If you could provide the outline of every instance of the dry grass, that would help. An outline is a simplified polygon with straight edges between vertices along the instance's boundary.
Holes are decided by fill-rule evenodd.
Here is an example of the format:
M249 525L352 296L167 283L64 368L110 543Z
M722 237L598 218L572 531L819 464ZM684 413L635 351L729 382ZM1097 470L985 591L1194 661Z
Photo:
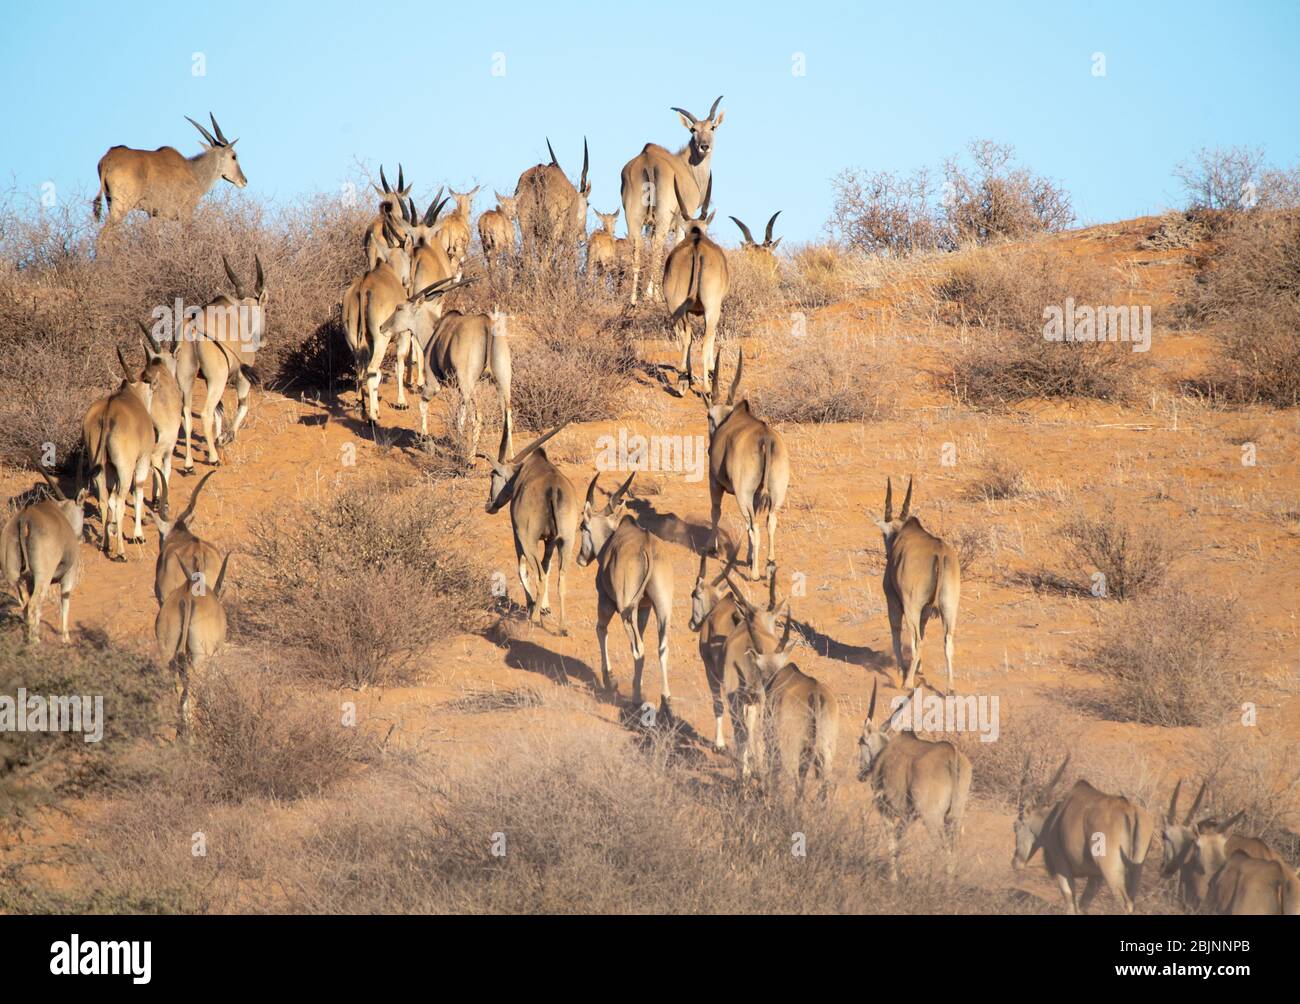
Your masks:
M415 655L452 633L474 627L490 602L490 573L476 561L471 546L457 547L448 543L463 538L464 517L452 501L409 478L374 478L318 501L307 501L266 518L255 528L254 563L234 620L238 633L255 640L302 653L306 666L320 675L355 686L396 681L413 672Z
M11 197L0 209L0 330L4 330L7 365L0 377L0 458L21 462L39 443L54 442L61 464L73 458L78 446L81 416L92 401L114 389L120 379L112 350L119 345L130 360L142 359L137 321L149 321L156 309L172 310L178 297L184 305L200 305L229 288L220 257L228 254L235 269L251 286L254 254L262 256L269 293L267 334L256 365L269 387L323 386L352 364L341 338L338 306L344 286L365 268L360 241L369 208L317 196L274 215L254 200L218 193L202 201L189 227L138 218L127 223L102 258L92 254L97 227L80 202L65 202L61 209L31 211Z
M987 502L1019 498L1027 492L1027 483L1023 472L1020 468L1001 458L995 458L984 465L978 477L968 488L967 494L972 500Z
M840 332L833 334L821 333L775 339L764 351L764 371L766 379L748 395L759 415L772 421L811 424L877 420L892 413L896 396L885 367L854 347L852 335Z
M205 676L194 691L194 750L199 761L194 764L193 788L211 800L233 802L254 798L285 800L318 794L353 771L357 763L372 758L375 744L355 725L343 725L343 714L337 703L298 691L291 680L267 667L239 671L217 669Z
M1106 694L1092 701L1095 708L1109 718L1168 727L1218 724L1224 715L1240 705L1244 675L1235 656L1234 635L1237 620L1233 604L1178 583L1172 583L1131 604L1106 609L1101 635L1081 659L1081 665L1106 677L1112 686Z
M1078 511L1060 530L1075 568L1098 572L1104 576L1104 591L1095 594L1123 600L1151 592L1162 584L1176 553L1170 535L1154 522L1127 522L1112 511L1095 518Z
M946 279L935 287L937 317L973 328L971 341L956 357L948 381L960 400L978 405L994 405L1034 398L1089 398L1109 400L1125 398L1144 356L1133 352L1129 344L1049 341L1044 337L1044 310L1050 306L1062 307L1068 298L1081 305L1127 305L1128 296L1115 274L1095 263L1063 257L1049 240L1023 245L1004 245L959 253L949 267Z
M1234 213L1192 290L1190 307L1193 318L1217 326L1224 355L1201 385L1213 397L1235 404L1263 403L1277 407L1290 407L1300 403L1300 211Z
M104 637L82 633L68 647L57 643L27 646L9 590L4 591L5 619L0 629L0 694L15 701L19 688L40 697L81 695L93 704L95 697L103 698L102 740L87 743L83 732L0 731L0 818L23 814L60 797L114 785L131 769L126 763L136 742L153 737L160 725L158 707L172 680L150 658L135 651L110 645Z
M915 870L897 887L882 880L881 840L860 810L737 795L729 784L699 783L680 771L662 743L641 750L622 732L549 733L505 736L478 761L449 768L423 759L400 773L378 772L337 799L304 801L291 815L270 812L260 800L215 811L156 781L114 807L87 846L77 851L79 863L97 876L86 896L99 910L260 911L327 913L941 913L1024 910L1017 900L942 876L942 867ZM75 897L54 897L19 874L10 876L0 904L13 909L84 910L90 903ZM175 853L202 830L209 850L203 858Z

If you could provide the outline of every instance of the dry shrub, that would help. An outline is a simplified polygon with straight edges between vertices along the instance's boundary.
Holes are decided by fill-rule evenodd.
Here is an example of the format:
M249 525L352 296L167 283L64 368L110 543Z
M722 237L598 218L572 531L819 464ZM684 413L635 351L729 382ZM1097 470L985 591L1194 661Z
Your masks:
M1243 675L1234 656L1232 640L1236 621L1234 605L1222 598L1190 590L1183 584L1171 583L1135 603L1108 608L1101 636L1086 654L1082 665L1109 678L1113 688L1101 701L1101 710L1113 718L1167 727L1208 725L1219 721L1225 713L1240 705Z
M828 230L847 246L870 253L904 254L943 246L946 236L942 210L936 201L936 187L928 171L922 168L908 175L885 171L869 173L846 169L833 179L834 201Z
M1201 149L1175 167L1174 174L1186 192L1188 209L1194 211L1215 211L1233 214L1256 210L1300 208L1300 167L1280 168L1266 168L1264 149L1239 146Z
M306 501L264 517L256 527L253 553L259 560L249 572L245 595L235 613L236 630L253 639L303 652L311 669L335 680L361 686L404 678L412 669L415 656L443 638L476 625L490 602L489 575L468 546L460 549L453 542L466 539L464 516L456 505L410 477L379 476L323 499Z
M979 524L963 527L945 537L956 550L960 570L963 577L970 577L991 553L994 545L993 535L985 524Z
M1300 297L1300 212L1287 212L1238 214L1218 237L1215 250L1198 279L1193 301L1194 314L1205 321L1232 320L1241 310L1274 305L1278 301L1294 301Z
M1098 518L1093 518L1077 511L1060 531L1069 548L1069 557L1075 566L1100 572L1105 578L1105 595L1122 601L1151 592L1162 584L1176 553L1170 535L1155 522L1127 523L1112 511Z
M578 423L616 417L622 413L627 389L640 362L631 331L612 316L596 314L586 306L582 290L553 286L539 292L539 299L522 304L523 323L533 335L512 341L512 408L517 422L524 428L545 430L567 421Z
M1300 404L1300 212L1254 212L1236 215L1217 241L1217 249L1198 278L1191 305L1193 317L1215 324L1220 332L1223 357L1203 383L1210 393L1231 403L1262 403L1282 408Z
M1294 744L1287 736L1257 727L1247 727L1234 720L1197 737L1194 755L1196 774L1208 783L1206 809L1223 819L1243 810L1246 816L1235 830L1241 833L1259 836L1291 862L1300 859L1300 760L1294 756Z
M1144 243L1153 249L1161 250L1190 249L1196 247L1210 237L1211 229L1204 212L1196 211L1166 213L1154 231L1146 237Z
M171 679L147 657L132 650L111 645L101 635L73 635L73 644L26 645L23 630L15 615L0 631L0 695L16 700L19 687L32 696L84 697L82 727L91 726L84 714L93 713L94 698L102 696L102 738L97 742L85 742L86 732L0 730L0 817L23 813L62 795L116 784L124 768L124 759L134 742L152 737L160 724L157 704L170 689ZM11 602L7 589L3 603Z
M1074 221L1069 195L1053 182L1015 163L1014 147L980 139L969 144L964 157L950 157L943 165L943 186L933 182L928 171L922 168L906 175L883 172L868 174L855 170L844 171L832 181L835 197L827 229L833 237L851 249L872 254L900 255L937 249L950 250L963 245L1063 230Z
M501 735L482 755L453 761L422 757L398 772L378 768L327 798L300 800L287 809L258 800L236 805L204 802L165 771L108 809L86 841L65 849L71 874L94 876L94 881L68 883L69 893L51 891L39 869L5 876L0 908L111 912L475 913L1002 913L1038 909L1032 902L944 877L941 861L910 866L903 884L883 882L880 832L857 805L740 796L732 785L678 770L669 739L640 748L624 732L549 730ZM197 829L207 834L209 853L200 859L176 852L177 842Z
M1080 717L1065 712L1055 705L1030 705L1004 698L999 701L999 734L995 741L983 742L977 733L967 732L960 735L959 746L972 763L972 791L1001 804L1015 806L1028 763L1026 789L1034 794L1042 789L1067 753L1077 748L1085 724Z
M977 404L996 404L1038 397L1055 398L1081 397L1107 400L1123 398L1144 356L1133 352L1130 343L1049 341L1044 336L1044 311L1049 306L1063 307L1068 297L1080 305L1123 306L1123 293L1110 273L1101 266L1067 256L1050 243L1038 242L1027 245L987 248L959 255L935 291L941 316L977 328L972 344L958 354L949 379L959 398Z
M456 768L439 786L437 799L377 790L364 802L327 815L303 848L302 859L311 872L306 895L291 895L291 908L335 911L511 913L776 913L959 912L989 907L995 896L924 874L910 875L904 890L868 879L879 868L879 841L860 811L778 799L739 798L728 788L688 784L654 755L638 754L625 736L555 733L549 738L529 738L498 748L474 765ZM807 856L792 854L792 834L805 834ZM492 855L491 834L503 834L504 855Z
M757 386L749 396L757 414L776 422L822 423L876 420L892 413L895 397L892 385L887 381L885 369L854 344L851 336L818 334L783 338L764 353L769 357L765 369L769 381Z
M729 288L722 309L719 327L719 341L762 334L772 327L787 329L791 321L783 299L779 258L758 252L740 249L727 254ZM688 321L703 335L703 318L692 318Z
M374 749L369 737L357 727L343 725L337 703L326 698L315 698L296 691L291 681L267 668L237 672L215 668L198 682L191 699L194 710L194 753L203 761L195 779L206 798L235 803L249 798L290 799L317 794L349 774L359 762L370 758Z
M819 245L807 244L791 249L782 277L782 284L786 298L804 308L814 308L843 301L853 294L861 277L863 256L849 252L835 245L823 244Z
M1148 808L1160 800L1163 778L1150 760L1134 750L1126 738L1116 743L1085 739L1089 728L1085 718L1056 704L1028 704L1016 699L1002 698L999 709L999 734L995 742L981 742L978 733L968 732L960 735L959 746L972 762L972 790L1006 808L1014 808L1021 793L1022 777L1027 798L1037 797L1068 755L1067 768L1054 792L1057 799L1064 796L1077 779L1084 778L1101 791L1129 796Z
M12 196L0 206L0 330L8 365L0 376L0 457L9 460L27 457L38 443L53 442L64 462L75 453L81 416L92 401L114 389L120 379L113 350L121 346L130 361L142 360L137 321L149 322L158 308L171 312L178 297L185 306L201 304L230 287L220 260L223 253L251 288L254 252L261 255L269 292L266 338L256 366L270 387L322 385L351 364L340 336L338 306L344 286L365 268L360 241L369 210L319 196L274 213L249 197L218 192L203 200L189 225L132 217L98 257L93 251L97 228L83 200L72 200L53 210L25 206Z
M1025 494L1027 485L1023 471L1004 459L998 458L984 465L977 478L968 488L968 495L972 500L988 502L1017 498Z

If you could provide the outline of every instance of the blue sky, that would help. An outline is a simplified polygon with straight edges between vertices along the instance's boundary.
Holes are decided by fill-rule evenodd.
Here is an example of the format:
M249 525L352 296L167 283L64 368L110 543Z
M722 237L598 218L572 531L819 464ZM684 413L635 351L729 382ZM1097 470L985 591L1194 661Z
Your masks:
M1112 220L1157 211L1179 200L1172 165L1202 145L1260 144L1275 165L1300 163L1300 5L1291 2L899 3L579 3L248 3L119 3L111 19L100 4L52 2L9 7L0 44L0 91L7 96L0 138L0 184L36 196L45 181L64 193L94 194L96 160L113 144L197 152L198 135L182 116L205 120L210 108L238 145L251 193L283 203L309 191L338 191L362 159L373 169L402 160L421 195L442 182L512 191L520 170L543 159L548 135L563 166L576 175L584 134L591 144L594 207L609 211L617 204L620 167L649 140L676 147L686 136L669 105L703 115L719 93L727 111L714 158L716 206L758 228L776 208L787 243L819 237L831 204L831 178L845 167L900 170L938 163L977 136L1014 144L1021 161L1067 186L1082 221ZM651 9L671 12L666 26L646 20ZM1104 53L1106 76L1094 76L1094 53ZM194 76L195 53L202 53L206 73ZM794 74L799 53L807 72Z

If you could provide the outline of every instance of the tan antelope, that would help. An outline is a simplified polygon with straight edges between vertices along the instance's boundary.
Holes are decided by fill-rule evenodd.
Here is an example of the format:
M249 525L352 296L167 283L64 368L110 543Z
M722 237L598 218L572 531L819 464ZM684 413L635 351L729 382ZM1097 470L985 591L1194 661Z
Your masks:
M423 360L424 384L419 404L422 435L428 435L428 402L440 391L443 383L454 383L461 397L457 417L457 432L464 440L466 416L472 411L472 430L466 444L466 457L475 457L482 423L475 392L483 377L490 378L496 386L504 422L506 453L512 452L510 388L511 384L511 357L509 343L503 327L487 314L466 315L453 309L439 318L429 308L430 301L475 280L454 281L445 279L404 302L380 328L387 332L415 340L418 353Z
M183 738L188 738L191 726L190 689L192 678L201 675L210 659L219 653L227 638L227 616L220 599L230 556L229 552L222 563L214 584L209 588L203 578L196 578L197 573L182 562L180 568L186 580L170 592L162 603L155 621L155 637L162 657L167 665L178 673L181 687L178 714L178 734Z
M53 498L29 504L11 518L0 532L0 569L6 582L15 589L24 614L28 643L39 643L41 611L49 585L58 582L60 593L60 637L65 644L70 641L68 622L71 595L79 580L81 571L80 548L84 527L84 502L88 490L81 486L73 499L67 499L56 481L38 460L38 468L53 492Z
M210 112L214 135L197 122L186 117L204 137L204 150L190 159L168 146L149 151L114 145L98 162L99 191L93 203L94 218L99 221L103 204L107 202L107 216L101 238L109 227L121 222L132 210L142 210L151 216L186 221L191 219L199 200L222 178L241 189L248 184L234 148L238 140L228 140Z
M776 570L774 565L769 568L769 599L766 609L749 602L740 586L727 575L726 580L731 590L732 599L740 611L741 621L722 643L721 670L718 675L721 682L734 681L735 687L728 701L737 748L736 757L738 779L743 782L752 774L754 762L763 765L765 757L761 725L766 698L763 678L754 670L751 652L764 655L787 649L793 624L788 603L778 601L776 587ZM784 615L784 628L778 638L777 624Z
M1255 837L1244 837L1230 832L1244 814L1240 812L1224 821L1211 817L1195 819L1209 783L1203 782L1183 821L1177 822L1177 804L1182 782L1180 778L1174 789L1163 828L1164 861L1163 874L1167 876L1177 873L1180 896L1189 909L1197 910L1207 906L1215 908L1211 894L1212 886L1221 869L1237 854L1261 861L1278 863L1286 871L1286 861L1263 840ZM1259 869L1238 867L1238 874L1230 881L1233 889L1245 895L1251 882L1247 875Z
M716 577L709 581L707 574L708 551L704 550L700 555L700 566L691 596L692 613L688 628L699 635L698 645L712 699L715 722L714 748L718 751L725 751L726 745L723 733L726 643L736 628L743 626L745 615L729 588L723 585L734 563L734 558L729 560Z
M876 807L886 822L890 848L890 881L897 881L901 841L909 825L918 818L933 836L941 841L945 851L948 871L952 872L955 843L960 834L972 779L970 760L949 741L922 741L912 731L898 729L898 714L887 716L880 728L873 724L879 683L874 681L867 715L858 741L859 757L858 781L870 784Z
M399 162L399 176L397 188L391 188L380 165L381 187L372 185L380 198L378 213L367 227L363 239L363 247L366 255L367 269L373 269L382 256L382 249L386 246L391 246L388 234L385 229L386 225L391 226L400 234L406 217L404 200L409 197L412 185L405 184L402 167Z
M634 665L632 700L635 705L642 704L642 681L645 655L643 638L652 607L658 623L658 652L662 677L661 712L671 715L668 642L673 592L671 561L658 538L638 525L625 506L625 496L635 476L635 471L608 499L603 508L597 510L594 496L599 474L592 479L587 490L580 530L581 541L577 561L582 568L596 561L596 588L598 600L596 631L601 657L602 686L611 693L617 693L617 684L610 667L608 648L608 625L616 613L622 618L629 638Z
M578 496L572 483L549 459L541 447L565 427L566 422L540 437L511 458L509 452L509 426L504 427L497 460L479 454L492 468L486 513L494 514L509 502L519 578L525 594L530 622L540 622L542 616L550 613L549 586L551 565L556 553L559 558L558 576L560 635L567 635L566 600L566 573L569 554L578 535ZM536 556L540 546L543 552L541 560Z
M824 801L829 797L830 771L838 741L838 702L829 689L813 677L803 673L793 661L793 652L783 644L774 652L762 654L751 648L746 651L751 685L762 688L763 698L757 725L762 736L760 761L765 775L776 781L784 778L794 783L796 798L802 798L809 773L821 784L820 794Z
M1077 781L1064 798L1053 804L1052 795L1070 761L1068 754L1045 788L1031 802L1025 798L1030 760L1025 761L1017 800L1018 812L1014 825L1015 845L1012 868L1019 872L1041 848L1046 872L1056 880L1070 915L1086 910L1103 881L1128 913L1132 914L1139 887L1142 868L1154 834L1154 822L1147 810L1125 797L1103 793L1084 780ZM1075 885L1080 878L1086 881L1081 896Z
M612 213L595 212L596 217L601 221L601 229L592 232L588 237L586 266L589 276L613 276L617 278L620 273L618 251L619 242L615 235L614 229L619 213L617 209Z
M471 226L472 200L482 186L477 186L467 192L450 191L451 197L456 201L456 210L439 221L435 229L435 234L445 253L455 268L455 278L460 279L463 274L464 261L467 256L472 233Z
M658 264L670 230L680 222L678 201L667 196L675 184L682 194L681 202L689 214L696 214L711 180L711 162L716 131L726 115L717 110L722 98L718 96L705 119L698 119L685 109L673 108L691 135L689 142L675 153L657 144L646 144L642 151L625 165L621 174L621 199L631 247L631 303L636 304L638 300L644 229L650 228L649 281L645 292L648 299L654 296L654 278L659 275Z
M886 565L882 583L887 603L894 653L903 681L903 689L911 689L921 669L921 650L927 618L936 611L942 619L944 628L944 647L948 693L953 689L953 642L960 596L960 568L956 552L949 544L924 530L918 519L910 513L913 485L910 477L900 516L895 520L892 513L892 482L887 478L884 518L874 522L882 533L886 555ZM908 630L910 661L905 670L902 656L901 635L904 622Z
M740 253L747 255L750 261L765 273L769 279L774 280L778 277L778 268L775 252L782 238L773 239L772 233L776 219L780 214L780 210L768 220L763 243L756 242L747 226L739 219L733 216L730 218L742 232L743 238Z
M386 244L381 248L379 262L347 287L342 297L342 314L345 338L353 354L358 404L363 418L377 423L379 417L379 386L382 366L390 337L381 327L409 297L413 248L409 236L399 240L391 225L387 232L398 242L393 245ZM397 348L397 372L395 410L408 409L405 396L404 363L410 351L410 335L401 334Z
M176 357L167 347L176 343L156 342L143 322L139 322L142 332L147 364L141 378L152 387L150 413L155 429L155 448L151 458L153 503L157 508L170 485L174 453L182 422L183 397L176 376Z
M159 531L159 551L155 567L155 598L160 605L175 588L192 581L182 569L182 565L201 575L204 582L214 582L219 570L221 555L213 545L199 538L193 531L191 525L194 512L201 492L215 471L209 471L200 481L192 494L188 505L174 521L155 514L154 521Z
M83 419L82 428L83 456L80 483L87 486L92 481L96 485L103 535L103 551L115 560L125 560L124 533L123 526L127 496L134 496L135 530L131 543L142 543L143 488L149 478L155 447L154 423L150 416L152 386L142 378L134 377L119 348L116 355L125 377L117 391L91 405Z
M708 414L711 514L711 542L716 551L722 503L725 494L733 495L747 528L749 548L750 579L760 579L758 568L760 547L757 519L765 513L768 539L768 575L772 574L776 561L776 533L778 512L784 501L790 477L789 453L780 434L766 422L753 415L747 400L733 402L743 374L743 354L741 350L726 402L718 401L718 367L714 368L709 390L700 393Z
M548 139L547 144L551 159L549 164L540 164L528 169L520 176L515 193L520 228L522 253L525 260L537 263L544 258L558 261L560 257L575 254L579 240L584 236L588 203L591 187L588 178L589 162L587 144L584 137L584 160L579 182L576 187L566 176L557 161Z
M707 214L713 184L710 179L698 216L689 216L677 188L681 216L687 234L666 258L663 277L663 292L675 336L681 349L680 379L686 379L690 387L694 382L690 351L694 342L689 319L691 315L704 317L704 331L702 347L703 387L711 387L711 375L715 367L715 338L722 305L729 289L729 274L726 255L721 247L707 237L707 227L715 214Z
M255 255L255 286L250 294L223 255L223 264L235 295L219 294L185 325L175 352L176 369L175 376L182 395L182 418L186 436L184 474L193 472L192 439L192 419L195 378L201 374L206 384L206 395L200 412L210 465L221 465L220 448L233 442L247 415L251 387L261 382L256 367L256 354L265 335L265 315L268 293L260 257ZM229 428L224 430L224 411L222 401L227 385L233 381L237 400L236 415Z
M1300 878L1283 863L1275 860L1264 860L1236 850L1216 873L1209 889L1209 902L1212 912L1223 915L1300 915Z
M441 281L454 279L456 269L436 236L436 228L439 216L448 199L441 198L441 188L427 208L423 217L418 216L413 199L409 204L410 216L412 223L409 229L412 243L408 289L421 290ZM411 385L412 389L424 386L424 366L422 354L418 351L412 351ZM436 318L441 316L444 304L440 297L426 301L426 308Z
M516 236L515 225L518 218L518 203L514 197L504 196L494 191L498 206L483 213L478 219L478 230L485 261L490 272L495 261L509 261L515 252Z

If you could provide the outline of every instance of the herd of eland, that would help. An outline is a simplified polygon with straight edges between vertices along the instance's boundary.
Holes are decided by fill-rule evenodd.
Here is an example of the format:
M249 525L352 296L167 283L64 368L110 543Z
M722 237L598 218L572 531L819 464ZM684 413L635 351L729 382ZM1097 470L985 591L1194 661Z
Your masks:
M672 722L668 657L675 585L669 543L641 524L629 500L635 473L601 500L598 473L582 495L544 447L563 425L514 451L510 348L493 315L444 308L444 298L475 280L464 268L477 231L487 274L516 260L575 267L584 246L589 279L625 287L630 301L663 302L665 323L680 348L678 376L704 405L709 457L710 531L690 597L689 631L696 633L714 717L713 748L734 760L739 783L803 790L810 776L828 798L837 749L841 703L829 687L798 667L790 599L778 600L776 531L792 476L791 450L780 432L740 396L745 355L738 353L725 397L721 392L718 323L729 289L728 251L709 236L717 133L726 116L718 97L703 118L673 107L690 137L677 151L649 142L622 168L619 192L627 238L615 237L616 208L590 235L586 227L592 186L586 142L576 185L546 142L550 160L522 171L512 197L495 192L496 206L473 220L474 189L435 197L421 215L402 164L394 187L381 166L377 209L357 251L357 273L340 298L343 332L353 355L357 408L369 422L379 422L382 370L389 342L396 342L393 409L405 409L407 389L420 393L421 433L428 434L427 405L445 383L460 392L456 429L467 454L490 467L488 514L507 507L529 623L550 617L550 574L557 561L558 633L568 634L567 565L593 566L601 685L616 696L607 632L616 614L623 623L633 657L632 703L641 706L648 615L657 617L661 706L655 722ZM84 414L81 466L71 493L38 457L51 497L25 505L0 532L0 570L18 595L29 645L40 642L41 607L52 584L59 588L61 639L67 643L71 597L83 574L84 503L94 487L104 554L125 562L125 541L141 542L146 511L158 530L155 642L181 683L178 736L190 735L190 683L227 640L222 594L231 555L196 533L194 515L209 470L178 517L169 518L172 460L184 428L183 473L193 472L192 425L197 377L207 386L198 408L209 466L215 469L246 417L268 310L268 276L255 255L251 290L223 255L231 291L199 308L169 343L144 328L144 363L136 368L117 350L123 381ZM1300 878L1264 840L1232 833L1242 816L1197 818L1206 786L1179 822L1177 785L1162 825L1135 799L1101 791L1082 778L1060 796L1068 755L1043 789L1029 792L1027 759L1014 822L1014 866L1019 869L1039 853L1071 913L1084 910L1103 883L1128 913L1135 909L1143 865L1159 832L1165 868L1189 909L1231 914L1300 914ZM890 712L877 724L875 684L858 744L858 772L891 839L890 877L898 879L900 842L914 820L938 838L951 868L972 783L972 763L954 743L922 739ZM881 530L885 563L882 585L902 690L917 687L926 619L941 618L947 691L953 693L954 636L962 581L957 552L911 513L912 481L896 518L891 479L887 479ZM199 155L113 146L99 161L95 219L107 208L99 246L132 210L185 222L218 179L248 185L231 141L211 115ZM496 384L503 424L495 458L477 452L481 423L473 390L485 378ZM748 558L726 553L718 526L726 495L732 496L748 538ZM744 239L739 251L776 268L776 213L760 241L733 215ZM733 573L747 568L746 579L767 584L767 603L754 603ZM703 324L698 375L693 363L691 317ZM237 412L227 428L223 398L233 384ZM125 536L128 501L133 507L133 535ZM766 527L767 559L760 567L762 528ZM729 752L724 727L729 717L735 750Z

